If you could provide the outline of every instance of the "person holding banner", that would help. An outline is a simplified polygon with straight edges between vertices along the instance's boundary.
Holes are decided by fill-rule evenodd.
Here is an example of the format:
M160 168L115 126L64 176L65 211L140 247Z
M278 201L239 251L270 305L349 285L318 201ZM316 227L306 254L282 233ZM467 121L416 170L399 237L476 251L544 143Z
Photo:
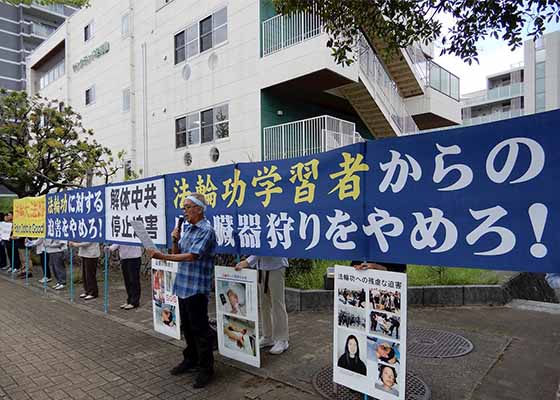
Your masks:
M98 288L96 274L98 260L100 256L100 248L99 243L91 242L93 243L83 242L80 243L76 242L68 242L71 247L78 248L78 255L82 260L82 271L84 292L78 296L86 301L98 298Z
M0 270L7 270L8 268L8 263L5 245L5 241L2 237L4 236L0 234ZM5 217L4 213L0 213L0 225L4 224L4 217Z
M269 353L275 355L281 354L289 348L288 316L285 303L285 270L288 265L288 259L284 257L256 256L252 255L247 258L236 265L235 270L239 271L243 268L251 267L258 269L258 278L259 294L261 301L263 336L260 342L260 347L267 347L272 346Z
M212 336L209 324L208 313L208 301L212 283L212 278L214 267L214 258L217 245L216 235L211 224L205 217L205 211L207 206L205 198L201 193L191 193L185 200L183 204L183 213L188 224L183 229L183 236L180 235L181 226L177 226L172 232L173 244L173 254L164 254L154 249L147 249L148 255L153 258L169 261L178 261L179 265L174 287L174 291L179 300L179 309L182 326L187 346L183 352L183 361L170 371L173 376L193 371L198 367L198 375L193 385L196 389L205 387L211 380L214 374L212 346Z
M14 264L10 267L14 273L19 273L22 269L22 265L19 253L19 248L24 246L23 239L18 238L13 236L13 227L12 229L12 233L10 236L10 241L6 242L6 246L8 251L8 256L11 264L12 263ZM9 211L4 217L4 221L9 223L13 223L13 212Z
M31 247L35 247L36 254L40 257L41 263L40 267L43 273L43 277L38 282L42 284L47 283L51 281L51 273L49 261L49 254L45 250L44 239L41 238L34 240L25 239L25 246L29 248Z
M127 294L127 302L123 304L119 308L126 310L130 310L139 307L140 303L141 288L140 281L140 272L142 251L142 247L136 246L112 244L109 248L110 251L114 251L118 250L121 263L123 277Z

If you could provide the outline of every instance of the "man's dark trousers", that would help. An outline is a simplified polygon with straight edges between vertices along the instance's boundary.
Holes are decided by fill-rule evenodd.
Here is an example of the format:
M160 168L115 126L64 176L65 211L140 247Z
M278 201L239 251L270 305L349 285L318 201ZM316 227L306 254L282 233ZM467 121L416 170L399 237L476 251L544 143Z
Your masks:
M182 327L187 346L183 351L184 363L189 362L199 366L200 370L209 373L213 373L213 364L212 337L208 317L208 297L203 294L197 294L184 299L179 297L179 306L181 322Z
M127 303L136 307L140 306L140 297L141 293L140 278L141 258L133 258L129 259L122 259L121 262L123 277L125 282L125 286L128 296Z

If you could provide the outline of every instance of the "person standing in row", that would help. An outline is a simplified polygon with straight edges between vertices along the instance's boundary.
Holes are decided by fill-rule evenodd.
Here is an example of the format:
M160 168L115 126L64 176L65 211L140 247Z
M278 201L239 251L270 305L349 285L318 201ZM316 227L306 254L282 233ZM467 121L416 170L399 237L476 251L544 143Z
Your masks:
M98 297L98 288L96 275L97 271L97 265L100 254L100 247L99 243L77 242L68 242L71 247L78 248L78 255L82 260L82 272L84 291L79 297L85 300L91 300Z
M127 294L127 301L119 307L122 309L129 310L139 307L140 303L141 290L140 279L140 272L142 251L142 247L136 246L122 245L114 244L109 247L110 252L118 250L121 263L123 277Z
M50 239L45 239L45 249L47 254L49 258L49 265L53 272L57 282L53 289L57 290L61 290L65 288L66 284L66 278L65 255L67 248L67 243L66 241Z
M236 265L235 269L239 271L243 268L251 267L258 269L258 281L262 320L263 334L260 344L261 347L272 347L269 352L275 355L281 354L287 350L289 346L288 317L285 304L285 271L288 265L288 259L284 257L256 256L251 255L247 258Z
M212 284L215 252L217 246L216 235L211 224L205 217L205 211L207 206L204 196L198 193L193 193L187 197L183 204L183 212L187 222L182 237L180 233L181 227L177 226L172 232L173 244L173 254L164 254L154 249L147 249L149 256L156 259L180 262L175 282L174 293L178 296L180 317L187 346L184 350L182 362L170 371L172 375L177 375L198 369L198 374L192 388L204 388L212 379L214 372L214 363L212 343L213 337L209 326L208 309L209 296Z

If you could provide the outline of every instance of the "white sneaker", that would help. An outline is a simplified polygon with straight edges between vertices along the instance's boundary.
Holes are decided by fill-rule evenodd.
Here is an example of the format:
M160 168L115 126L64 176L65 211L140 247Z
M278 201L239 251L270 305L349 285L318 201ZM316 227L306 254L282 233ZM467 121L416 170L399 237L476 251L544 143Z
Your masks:
M65 285L61 284L58 284L55 288L55 290L61 290L65 288Z
M79 295L79 298L85 298L87 295L84 293L83 293Z
M276 343L269 337L262 337L259 342L259 344L260 348L264 348L273 346Z
M84 297L84 300L87 300L85 301L89 300L94 299L97 297L90 295L88 295Z
M46 278L45 277L40 279L37 281L42 284L46 282Z
M274 345L270 350L269 353L274 355L278 355L281 354L287 350L289 346L288 341L276 341Z
M60 284L57 283L57 284L52 287L54 290L58 290L58 289L60 285Z
M125 303L121 305L120 308L123 309L127 306L128 306L128 303Z

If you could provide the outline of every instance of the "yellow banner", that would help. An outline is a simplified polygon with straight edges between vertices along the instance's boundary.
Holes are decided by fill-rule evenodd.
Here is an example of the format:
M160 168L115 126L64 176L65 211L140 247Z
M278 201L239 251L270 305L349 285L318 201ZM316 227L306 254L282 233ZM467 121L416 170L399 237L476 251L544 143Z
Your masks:
M38 197L29 197L21 199L17 199L13 201L13 236L18 237L41 238L45 237L46 229L46 207L45 196Z

